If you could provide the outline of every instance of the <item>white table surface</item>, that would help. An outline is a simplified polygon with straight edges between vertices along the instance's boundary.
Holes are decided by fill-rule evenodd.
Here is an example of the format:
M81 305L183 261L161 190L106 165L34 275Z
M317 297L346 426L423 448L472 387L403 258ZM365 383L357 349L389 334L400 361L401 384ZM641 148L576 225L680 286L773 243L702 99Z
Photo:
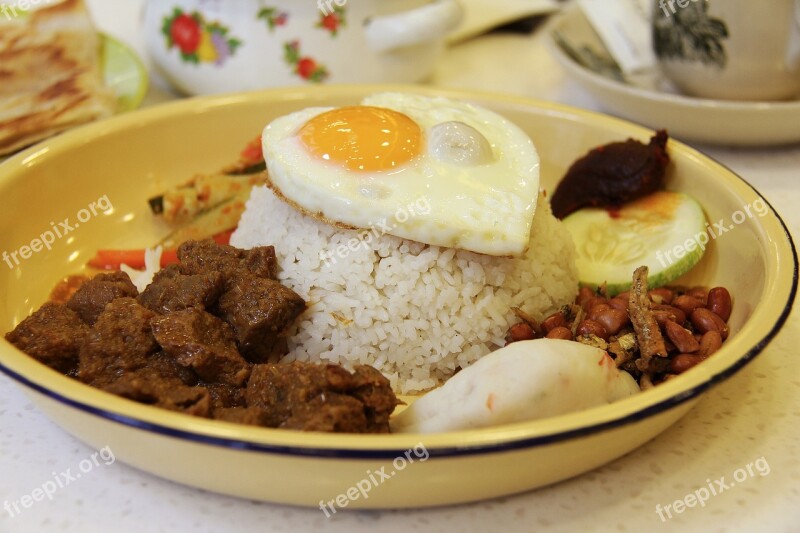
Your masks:
M800 353L800 327L795 310L785 328L760 357L731 379L711 391L691 413L651 442L620 459L583 476L534 492L480 503L429 510L338 513L328 520L320 510L287 507L226 497L182 486L118 463L102 467L13 518L0 507L0 532L124 532L352 531L727 531L800 532ZM435 85L513 93L597 110L592 97L567 79L544 45L542 30L530 36L491 34L450 48L432 80ZM74 468L94 451L67 434L36 409L4 375L0 379L0 505L19 498L52 477L52 472ZM744 176L776 207L795 236L800 235L800 146L758 150L699 147ZM663 523L655 511L656 504L665 505L723 476L730 480L734 471L763 457L770 466L769 475L755 476L710 499L704 508L691 508ZM98 25L144 54L137 28L141 0L89 0ZM174 97L162 89L152 88L145 105L152 105Z

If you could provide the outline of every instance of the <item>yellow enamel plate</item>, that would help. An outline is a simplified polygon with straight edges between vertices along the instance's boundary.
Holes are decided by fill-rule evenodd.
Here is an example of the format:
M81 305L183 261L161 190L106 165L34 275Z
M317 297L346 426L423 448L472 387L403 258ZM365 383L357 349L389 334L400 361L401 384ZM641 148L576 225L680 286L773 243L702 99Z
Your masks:
M479 430L432 435L335 435L249 427L196 418L139 404L91 388L47 368L0 340L0 366L57 424L95 448L110 446L119 460L162 477L209 490L253 499L317 507L323 502L342 501L338 508L393 508L430 506L483 499L529 490L586 472L629 452L665 430L687 412L707 389L732 375L767 346L786 319L796 292L797 261L792 242L780 218L770 208L768 214L743 220L734 235L712 241L701 261L681 283L727 286L735 298L730 338L717 354L680 377L626 400L570 415ZM114 208L109 214L88 220L54 243L14 265L0 264L0 330L8 331L46 300L50 288L66 274L79 271L97 249L139 248L157 242L166 230L150 213L146 199L198 171L221 167L274 118L310 106L353 105L372 93L392 91L445 96L473 101L507 117L532 136L542 160L542 186L551 191L570 163L594 146L631 137L646 141L653 132L628 122L564 106L520 98L407 86L335 86L287 89L188 100L123 115L71 131L18 154L0 166L0 251L17 251L51 227L51 221L61 221L106 196ZM673 141L670 150L674 163L668 177L668 187L700 199L709 221L724 218L759 199L759 193L731 171L688 146Z

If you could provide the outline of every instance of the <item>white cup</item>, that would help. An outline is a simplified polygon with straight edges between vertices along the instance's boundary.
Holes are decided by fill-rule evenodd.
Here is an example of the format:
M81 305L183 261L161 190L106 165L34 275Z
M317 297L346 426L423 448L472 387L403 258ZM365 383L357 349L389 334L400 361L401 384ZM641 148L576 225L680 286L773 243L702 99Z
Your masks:
M688 95L715 99L757 101L762 100L786 100L800 97L800 0L655 0L653 19L653 45L662 73Z

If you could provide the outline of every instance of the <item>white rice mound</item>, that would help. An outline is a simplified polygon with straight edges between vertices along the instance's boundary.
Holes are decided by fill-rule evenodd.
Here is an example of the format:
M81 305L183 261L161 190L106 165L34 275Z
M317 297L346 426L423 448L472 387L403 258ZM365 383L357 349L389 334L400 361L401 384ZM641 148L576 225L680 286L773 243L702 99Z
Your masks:
M387 376L396 392L406 394L432 389L451 376L457 367L464 368L490 352L503 346L508 328L519 321L511 309L516 306L540 320L575 298L578 285L574 245L565 227L552 215L548 201L540 194L531 234L530 247L523 258L502 258L424 244L387 235L366 237L364 231L339 229L302 214L275 197L267 187L255 187L231 244L241 248L274 245L280 267L279 280L307 300L309 308L296 322L289 339L290 352L282 361L333 362L349 367L355 364L370 364Z

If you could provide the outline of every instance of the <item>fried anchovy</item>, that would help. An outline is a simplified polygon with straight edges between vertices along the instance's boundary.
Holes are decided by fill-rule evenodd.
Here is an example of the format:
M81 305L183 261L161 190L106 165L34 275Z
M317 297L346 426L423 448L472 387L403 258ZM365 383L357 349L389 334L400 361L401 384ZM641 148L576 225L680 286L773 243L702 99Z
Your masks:
M668 351L656 320L650 308L650 302L648 294L648 285L647 280L648 270L647 266L641 266L635 270L629 299L629 315L638 341L641 357L636 362L637 367L644 373L652 373L653 371L650 361L653 357L667 357Z
M609 342L609 350L615 357L615 361L617 368L621 367L634 359L634 355L638 348L635 335L634 333L626 333Z

